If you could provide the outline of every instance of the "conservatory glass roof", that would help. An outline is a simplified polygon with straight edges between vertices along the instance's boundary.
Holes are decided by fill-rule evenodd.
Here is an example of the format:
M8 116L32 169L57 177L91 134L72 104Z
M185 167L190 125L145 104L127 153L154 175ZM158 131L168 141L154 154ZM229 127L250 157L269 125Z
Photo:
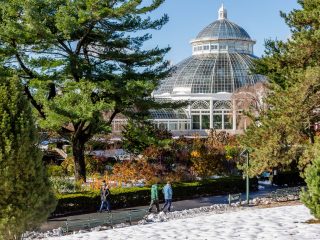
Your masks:
M206 27L197 35L196 40L208 38L213 39L234 39L251 40L251 39L248 33L241 27L234 23L233 23L227 19L221 19L212 23Z
M232 93L238 89L245 86L254 84L261 81L265 81L265 77L260 75L251 74L250 70L253 65L253 60L257 58L253 54L253 46L255 42L250 37L248 33L242 28L227 19L227 10L222 6L219 10L218 20L214 22L200 32L197 37L192 43L193 51L193 55L176 65L172 70L170 76L163 80L157 89L153 93L154 97L165 98L175 95L193 96L201 94Z
M239 53L216 53L218 54L193 55L174 67L170 77L163 80L159 87L154 93L154 96L168 93L169 94L187 95L190 94L206 94L224 92L231 93L241 87L254 84L265 79L264 77L260 75L250 74L249 70L252 65L252 60L256 58L251 55Z

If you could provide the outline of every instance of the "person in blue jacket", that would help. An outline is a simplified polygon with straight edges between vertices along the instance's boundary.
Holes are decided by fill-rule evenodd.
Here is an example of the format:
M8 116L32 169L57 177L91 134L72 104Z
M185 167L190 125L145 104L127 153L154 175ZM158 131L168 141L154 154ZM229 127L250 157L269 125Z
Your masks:
M163 187L162 191L164 195L165 200L165 204L163 206L161 210L163 211L167 206L168 212L172 211L171 210L172 198L173 193L171 185L169 181L168 181L166 185Z

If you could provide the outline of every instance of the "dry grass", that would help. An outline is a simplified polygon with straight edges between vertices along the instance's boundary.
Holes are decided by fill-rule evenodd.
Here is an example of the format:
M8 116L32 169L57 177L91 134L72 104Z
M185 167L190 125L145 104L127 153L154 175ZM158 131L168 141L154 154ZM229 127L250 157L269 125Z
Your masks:
M304 223L311 224L320 224L320 219L311 219L307 221Z

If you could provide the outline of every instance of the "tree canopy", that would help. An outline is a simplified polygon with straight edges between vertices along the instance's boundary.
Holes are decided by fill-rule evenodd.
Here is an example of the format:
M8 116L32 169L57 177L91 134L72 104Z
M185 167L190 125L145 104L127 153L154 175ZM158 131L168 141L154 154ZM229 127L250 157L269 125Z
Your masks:
M269 171L273 169L278 169L282 170L291 169L296 169L298 165L302 170L311 161L301 157L308 144L313 144L315 135L314 124L318 122L320 117L319 113L320 59L319 41L320 25L320 5L318 0L300 0L301 9L297 9L292 11L288 14L281 13L292 33L290 39L286 41L274 41L270 40L266 41L266 50L265 55L261 59L256 61L255 72L267 76L269 81L268 86L268 93L265 101L268 107L263 111L261 111L258 117L254 119L254 123L249 127L245 135L239 139L243 146L252 149L251 171L252 175L259 174L264 171Z
M0 1L0 58L2 66L12 69L19 78L24 87L24 93L37 111L42 127L56 131L62 136L70 140L75 161L75 173L76 179L86 179L84 156L84 144L96 133L110 131L110 126L113 119L121 112L129 118L143 118L150 107L157 105L151 97L151 93L157 86L160 79L168 74L168 62L163 59L169 49L156 47L152 49L145 49L142 44L151 38L150 30L159 30L168 20L167 14L154 21L147 15L158 8L165 0L154 0L150 1L136 0L31 0L24 1L13 0Z

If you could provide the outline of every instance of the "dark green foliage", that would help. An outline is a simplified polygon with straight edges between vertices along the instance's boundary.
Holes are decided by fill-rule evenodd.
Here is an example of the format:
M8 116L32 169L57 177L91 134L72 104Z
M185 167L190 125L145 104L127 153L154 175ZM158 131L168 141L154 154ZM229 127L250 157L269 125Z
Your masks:
M189 199L195 197L213 195L219 195L231 193L245 192L245 180L239 177L229 177L201 182L181 183L173 184L173 188L174 200L178 200ZM56 196L59 200L58 205L54 214L66 214L72 212L85 212L96 211L100 203L100 197L99 192L84 192L86 193L66 194ZM145 187L141 188L134 187L136 188L115 189L111 189L111 204L113 209L119 208L139 206L148 205L150 202L150 188ZM258 187L257 178L251 179L250 186L251 191L257 191ZM159 199L163 199L162 193ZM159 189L163 189L161 185Z
M279 186L282 186L287 185L288 187L292 187L301 185L305 185L305 182L303 178L301 177L299 172L297 171L292 171L288 172L278 172L276 176L275 174L273 177L273 183Z
M172 143L172 134L166 130L159 129L153 125L149 122L129 121L127 126L125 126L125 130L123 132L123 146L125 150L136 155L140 154L149 147L152 146L156 148L165 148L167 145L169 148L169 144Z
M75 164L75 176L77 180L86 180L86 174L84 154L85 145L95 133L110 133L112 121L120 112L129 118L144 119L150 107L157 105L150 96L152 92L158 84L158 80L166 76L168 71L168 63L163 59L169 48L161 49L157 47L148 50L143 47L144 42L151 38L151 34L147 33L139 35L137 31L159 30L169 20L166 14L159 19L153 20L147 16L162 4L165 0L115 0L111 1L91 0L35 0L31 1L7 0L0 3L0 49L1 63L15 71L24 85L24 92L38 113L42 128L54 130L71 142Z
M267 76L269 80L267 97L264 101L267 107L260 112L253 114L253 123L249 128L244 136L240 138L242 145L253 150L251 154L251 167L250 171L252 175L259 174L265 171L270 171L274 169L283 170L293 170L298 167L302 171L310 161L301 161L301 157L310 144L314 144L315 136L314 124L320 121L320 117L318 107L320 103L320 63L319 18L320 4L318 0L297 1L303 8L291 11L288 15L282 13L282 15L291 29L292 33L291 39L285 42L268 40L266 43L266 55L261 59L256 61L255 72Z
M268 41L266 56L256 62L256 72L268 76L270 82L269 87L270 91L266 101L268 108L261 112L258 121L250 127L246 134L241 140L243 145L252 149L251 174L258 174L266 170L278 169L284 170L300 168L302 176L305 176L308 189L303 195L303 201L318 219L320 215L319 188L319 155L317 154L319 147L316 140L316 131L314 125L320 122L319 106L320 102L320 43L319 39L320 25L320 0L298 0L301 8L282 15L292 32L291 39L285 42L277 41ZM307 167L311 162L311 166Z
M20 235L27 230L31 230L44 222L50 213L54 210L55 204L54 194L53 193L42 162L42 155L37 146L38 141L38 137L34 121L29 103L23 95L21 94L22 90L17 78L13 78L3 75L7 73L2 70L0 84L0 240L19 239Z
M65 172L61 166L55 165L48 165L46 166L47 170L47 173L49 177L60 177L66 175Z
M320 157L318 156L313 160L311 165L309 165L305 171L305 180L307 184L307 190L302 192L301 197L302 202L308 207L313 215L318 219L320 219Z

